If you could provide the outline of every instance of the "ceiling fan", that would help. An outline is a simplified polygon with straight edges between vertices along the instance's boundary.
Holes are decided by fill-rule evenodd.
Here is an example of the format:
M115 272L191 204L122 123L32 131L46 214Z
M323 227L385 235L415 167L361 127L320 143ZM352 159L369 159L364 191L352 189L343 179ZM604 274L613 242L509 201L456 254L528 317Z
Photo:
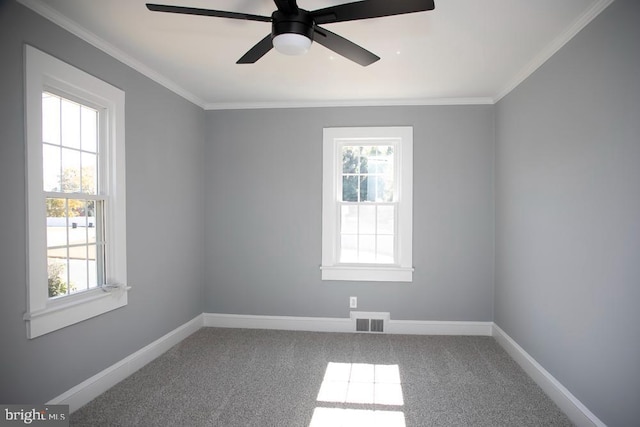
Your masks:
M238 64L254 63L274 47L279 52L290 55L306 54L313 40L340 55L363 66L367 66L380 59L378 56L348 40L319 26L321 24L326 24L396 15L433 10L435 6L433 0L363 0L310 11L298 7L296 0L273 0L277 8L270 17L243 13L147 3L147 8L152 11L206 16L265 22L272 22L272 31L237 61Z

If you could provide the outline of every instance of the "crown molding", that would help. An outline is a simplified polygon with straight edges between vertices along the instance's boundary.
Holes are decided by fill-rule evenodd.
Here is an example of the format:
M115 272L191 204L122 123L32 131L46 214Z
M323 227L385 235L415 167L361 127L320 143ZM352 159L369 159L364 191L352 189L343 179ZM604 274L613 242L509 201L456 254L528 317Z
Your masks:
M559 36L548 45L536 56L519 72L514 77L511 81L498 92L494 98L496 103L518 86L532 74L566 44L615 0L598 0L595 4L586 11L569 27Z
M383 99L377 100L339 100L317 101L295 101L291 102L287 101L277 102L232 102L210 103L205 104L204 109L209 110L261 109L311 108L338 107L373 107L396 106L435 106L458 105L490 105L495 103L494 99L490 97L480 97L458 98L450 98L399 99L387 100Z
M185 99L202 108L206 105L205 101L186 90L168 78L157 72L124 52L70 19L61 14L50 6L40 0L17 0L17 2L32 10L57 25L130 67Z

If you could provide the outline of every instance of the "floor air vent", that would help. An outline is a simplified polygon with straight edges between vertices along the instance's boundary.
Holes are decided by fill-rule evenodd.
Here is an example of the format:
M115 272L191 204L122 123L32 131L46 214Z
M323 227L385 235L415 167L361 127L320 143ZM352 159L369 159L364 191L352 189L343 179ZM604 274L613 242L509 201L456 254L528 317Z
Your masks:
M370 324L370 328L371 332L383 332L384 330L384 320L382 319L371 319Z
M368 319L356 319L356 331L363 332L365 332L369 331L369 326L370 320Z
M350 316L354 324L354 328L356 332L367 332L382 333L385 329L385 322L389 321L390 317L390 314L385 312L351 312Z

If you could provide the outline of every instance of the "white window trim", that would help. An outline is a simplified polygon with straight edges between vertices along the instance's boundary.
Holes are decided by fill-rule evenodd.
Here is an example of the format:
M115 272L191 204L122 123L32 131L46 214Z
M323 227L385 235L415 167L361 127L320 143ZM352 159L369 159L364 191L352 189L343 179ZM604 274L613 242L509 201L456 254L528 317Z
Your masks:
M26 322L28 338L34 338L126 305L128 288L126 279L125 142L124 112L125 96L123 91L103 81L30 46L25 45L25 113L27 180L27 242L28 260L27 283L27 311L23 317ZM47 283L46 224L45 194L43 188L42 133L42 91L51 90L84 100L91 104L102 108L106 113L104 134L107 150L101 164L106 175L104 182L108 189L108 207L106 215L108 245L106 273L108 286L49 300Z
M361 127L327 128L323 129L323 195L322 228L322 261L321 270L322 280L371 281L411 282L413 278L412 252L413 150L413 128L409 126L401 127ZM399 138L400 149L398 155L399 175L398 191L397 248L397 263L392 265L384 264L341 264L338 257L339 225L338 174L341 164L338 160L338 149L340 142L351 139L356 140Z

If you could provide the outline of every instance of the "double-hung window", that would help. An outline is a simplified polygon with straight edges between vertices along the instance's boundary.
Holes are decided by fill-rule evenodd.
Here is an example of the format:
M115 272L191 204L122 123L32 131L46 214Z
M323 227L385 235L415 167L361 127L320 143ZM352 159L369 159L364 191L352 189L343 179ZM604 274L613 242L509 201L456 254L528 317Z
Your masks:
M366 127L362 128L325 128L323 138L323 203L322 280L398 281L404 282L412 281L412 146L413 133L411 127Z
M78 69L56 59L30 46L26 46L26 108L28 231L28 306L26 316L28 337L32 338L126 305L127 301L126 272L124 150L124 92Z

